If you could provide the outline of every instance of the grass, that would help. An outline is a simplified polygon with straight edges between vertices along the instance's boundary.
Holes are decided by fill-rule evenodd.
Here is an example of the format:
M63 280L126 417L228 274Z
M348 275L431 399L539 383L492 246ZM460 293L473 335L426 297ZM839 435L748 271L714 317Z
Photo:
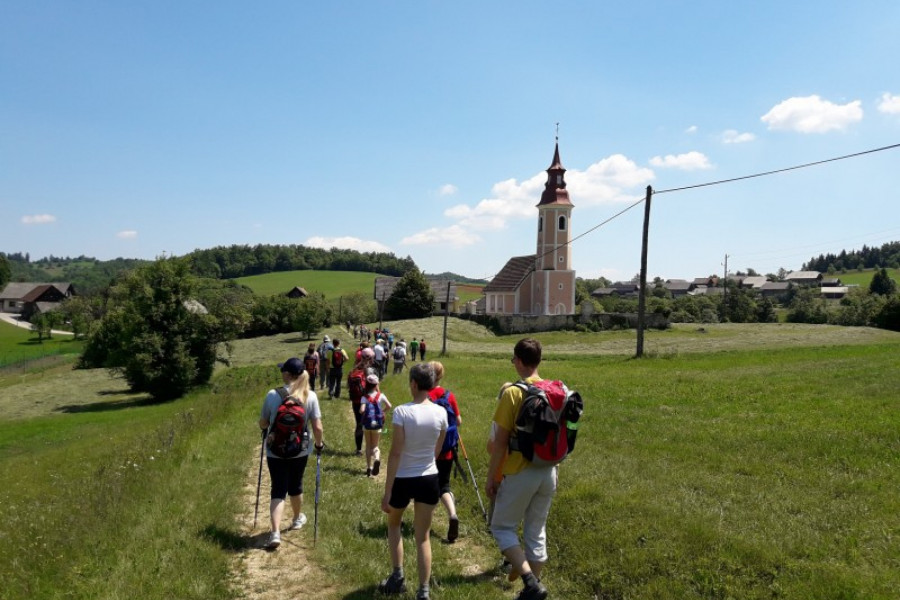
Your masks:
M548 526L551 560L544 579L555 598L633 598L894 598L900 583L898 535L900 432L900 335L879 330L792 325L716 325L647 333L648 360L633 360L634 332L556 333L538 336L545 343L544 377L560 377L583 393L587 408L575 454L560 467L560 487ZM49 371L42 380L0 389L0 598L237 597L240 587L227 576L234 551L252 545L237 516L250 457L258 443L254 425L264 392L277 378L273 365L301 347L288 335L237 343L236 367L220 370L212 387L171 403L155 404L125 393L120 382L98 372ZM383 516L377 508L384 480L366 480L361 459L352 455L352 426L347 402L323 400L326 441L318 543L309 556L326 575L335 599L369 598L388 567ZM495 337L469 322L450 320L445 384L457 394L463 414L462 435L483 495L484 445L499 383L514 377L508 359L516 336ZM513 593L494 568L498 554L484 525L473 488L454 479L463 536L452 547L437 540L446 533L446 515L436 511L434 547L435 597L444 600L509 598ZM390 323L407 338L426 336L437 356L442 319ZM406 378L388 376L382 387L395 405L407 400ZM406 538L407 571L415 572L410 538Z
M845 273L837 273L833 276L840 279L843 285L854 284L867 289L871 282L874 275L874 269L870 269L862 271L849 271ZM900 269L891 269L886 269L889 276L896 282L900 283ZM823 277L832 277L832 276L824 273Z
M80 353L83 346L83 341L74 341L71 336L57 334L50 339L39 342L36 334L30 330L18 327L4 321L0 321L0 368L20 362L43 358L49 356Z
M327 298L332 299L342 295L356 292L371 296L373 292L375 278L379 276L375 273L363 272L335 271L303 270L299 271L278 272L238 278L234 281L250 287L257 295L273 295L286 293L295 286L302 287L311 293L316 292L321 293Z

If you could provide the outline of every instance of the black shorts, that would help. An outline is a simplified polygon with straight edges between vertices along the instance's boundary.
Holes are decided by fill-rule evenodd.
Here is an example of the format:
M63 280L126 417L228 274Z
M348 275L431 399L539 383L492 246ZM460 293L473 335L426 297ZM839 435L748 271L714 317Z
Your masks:
M411 500L430 505L437 505L440 495L437 474L416 477L395 479L391 491L390 506L399 509L405 509Z
M438 470L439 486L439 491L441 495L450 492L450 482L454 461L451 459L444 460L439 458L436 462Z
M309 455L291 459L267 457L267 464L271 480L271 488L270 499L284 499L286 495L295 496L302 494L303 490L302 482Z

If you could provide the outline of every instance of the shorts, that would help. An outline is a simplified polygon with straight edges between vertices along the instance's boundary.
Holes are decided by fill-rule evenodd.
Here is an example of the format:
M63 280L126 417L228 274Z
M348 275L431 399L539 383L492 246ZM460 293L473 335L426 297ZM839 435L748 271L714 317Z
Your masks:
M439 489L440 495L451 492L450 483L453 466L453 459L438 459L436 462L438 470Z
M308 455L296 458L287 459L267 457L267 464L271 480L271 499L283 499L287 496L296 496L302 494L303 490L302 482L308 459Z
M389 505L394 508L405 509L409 504L410 500L430 505L436 505L440 497L437 473L423 476L406 478L396 478L393 484Z

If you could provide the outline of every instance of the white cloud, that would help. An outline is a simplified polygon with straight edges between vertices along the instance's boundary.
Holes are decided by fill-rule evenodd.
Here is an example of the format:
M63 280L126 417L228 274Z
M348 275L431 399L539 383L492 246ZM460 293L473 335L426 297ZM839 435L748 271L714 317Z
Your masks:
M456 247L460 247L474 244L482 240L481 238L466 228L458 224L443 228L431 228L407 237L403 238L400 243L404 245L439 245Z
M722 142L726 144L736 144L749 142L755 140L755 135L751 133L739 133L738 131L729 129L723 132L722 135Z
M495 230L504 228L509 219L532 219L536 217L535 206L539 201L548 176L543 171L522 182L510 178L493 185L490 198L483 199L474 205L459 204L444 210L444 215L458 221L458 225L470 230ZM644 186L655 178L652 169L638 167L634 162L622 155L616 154L603 159L591 165L585 170L568 170L565 175L567 184L573 203L580 207L633 200L636 195L626 190Z
M46 214L38 214L34 215L26 215L21 218L21 222L28 225L37 224L43 224L52 223L56 221L56 217L54 215Z
M451 184L445 184L439 189L438 194L442 196L448 196L453 195L457 193L458 189L455 185Z
M890 114L900 114L900 95L892 95L888 93L884 93L878 106L878 110L883 113Z
M378 242L365 240L350 236L338 237L329 237L315 236L305 240L304 245L326 249L337 248L356 250L362 252L390 252L390 248Z
M690 134L694 134L698 131L698 127L696 125L692 125L685 130L685 133Z
M767 113L761 117L761 121L765 122L770 130L778 130L793 131L803 133L823 133L833 130L842 130L854 123L861 121L863 117L863 112L860 101L856 100L843 105L838 105L823 99L816 95L805 97L793 97L783 101L774 107Z
M687 153L676 155L657 156L650 159L650 164L654 166L665 168L674 168L687 171L712 169L712 166L707 157L701 153L696 151L692 151Z
M116 238L127 239L134 239L138 237L138 232L134 230L124 230L116 233Z

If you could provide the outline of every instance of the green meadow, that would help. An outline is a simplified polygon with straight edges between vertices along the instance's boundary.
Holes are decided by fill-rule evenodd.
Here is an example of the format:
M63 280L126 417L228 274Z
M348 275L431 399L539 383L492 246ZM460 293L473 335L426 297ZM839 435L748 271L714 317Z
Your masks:
M374 293L374 281L378 274L365 272L302 270L298 271L278 272L238 278L234 280L251 288L257 295L267 295L284 294L296 286L302 287L311 293L317 292L322 294L329 299L337 298L342 295L356 292L370 295Z
M561 378L584 395L586 408L575 453L561 465L559 491L547 526L551 558L543 577L554 599L713 599L740 598L890 599L900 587L900 395L900 334L875 329L773 324L681 326L646 333L646 359L634 360L635 332L538 334L545 346L544 377ZM62 364L27 382L10 384L6 368L0 375L0 598L260 598L247 585L248 571L275 559L260 549L266 528L265 500L254 531L246 488L255 488L259 438L255 423L264 392L279 380L275 363L303 350L292 335L236 341L234 366L220 369L210 386L171 403L152 403L101 371L72 371ZM318 572L310 598L371 599L378 580L388 573L385 521L378 505L384 481L365 479L363 459L353 456L352 425L348 402L322 400L326 436L317 545L311 546L311 526L292 533ZM449 320L445 384L457 394L463 416L462 437L483 497L486 436L499 384L516 376L508 362L516 336L496 337L471 322ZM498 553L485 526L473 486L455 478L462 536L454 546L442 543L448 521L440 509L434 514L434 599L511 599L517 590L497 571ZM406 337L428 337L430 358L437 358L443 321L438 318L389 324ZM407 401L406 378L387 376L382 388L394 404ZM411 530L406 531L406 570L415 573ZM306 478L307 513L312 521L313 464Z
M52 338L38 341L37 334L27 329L18 327L0 320L0 367L51 356L81 353L83 341L74 341L71 335L54 334Z
M849 271L845 273L838 273L833 276L840 279L843 285L856 285L868 289L875 272L871 269L861 271ZM896 282L900 282L900 269L891 269L886 269L888 276ZM832 275L825 274L824 277L832 277Z

